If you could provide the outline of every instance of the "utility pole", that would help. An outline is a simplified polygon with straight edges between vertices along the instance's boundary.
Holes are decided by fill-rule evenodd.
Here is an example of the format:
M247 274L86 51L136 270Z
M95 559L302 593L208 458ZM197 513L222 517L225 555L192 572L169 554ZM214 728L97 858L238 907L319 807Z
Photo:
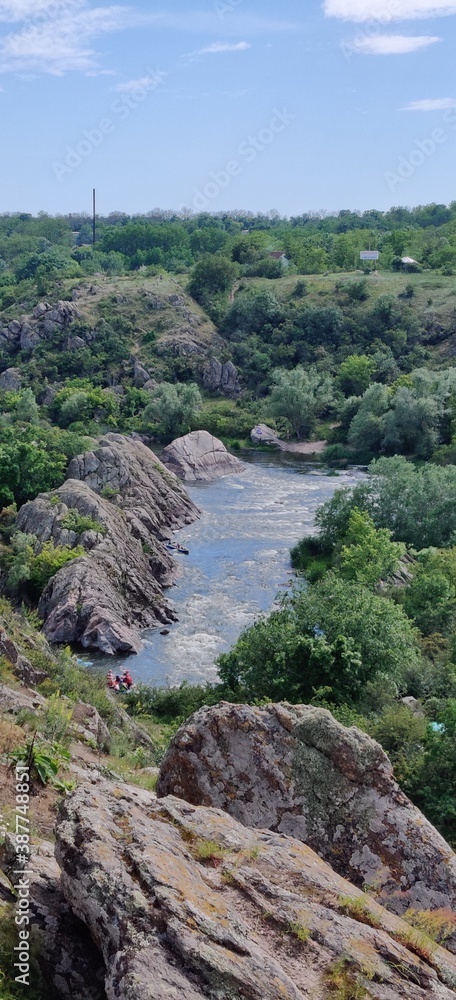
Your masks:
M93 245L95 245L96 241L96 190L94 187L93 192Z

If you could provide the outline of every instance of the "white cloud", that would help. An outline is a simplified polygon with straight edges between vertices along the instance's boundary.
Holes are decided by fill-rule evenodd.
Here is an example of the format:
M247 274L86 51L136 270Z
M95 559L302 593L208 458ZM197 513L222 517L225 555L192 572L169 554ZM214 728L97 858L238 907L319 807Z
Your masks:
M238 43L227 43L215 42L199 50L198 54L202 55L209 54L214 54L230 52L238 52L247 50L251 47L249 43L243 41Z
M12 23L18 23L24 21L31 21L52 18L70 10L76 10L84 5L84 0L0 0L0 22Z
M421 112L444 111L456 107L456 98L441 98L439 99L425 99L412 102L407 106L401 109L405 111L417 111Z
M72 5L64 11L59 11L57 17L49 16L40 23L33 23L0 39L0 72L23 71L38 71L58 75L71 71L90 71L97 67L96 53L89 43L102 34L118 31L131 26L132 11L127 7L114 6L88 9L86 5Z
M118 92L123 93L133 93L139 91L150 91L156 89L163 80L166 74L158 70L152 73L137 79L118 84L114 89Z
M434 36L415 36L393 35L376 35L378 36L356 38L351 44L353 51L363 54L370 55L396 55L412 53L442 40L438 37Z
M409 20L451 15L456 14L456 0L324 0L323 5L324 14L329 17L335 17L345 20L357 22L364 22L372 20L387 24L394 21Z
M220 34L220 20L214 10L190 10L177 14L165 10L152 12L129 6L91 6L98 0L0 0L0 25L10 25L9 33L0 35L0 73L51 73L58 76L70 71L83 72L87 75L102 72L93 43L94 39L109 32L141 27L157 31L201 32ZM225 38L238 38L248 32L256 35L266 32L296 31L300 26L290 21L253 16L243 11L235 11L223 26L225 39L206 47L204 54L241 51L249 47L247 42L228 42Z

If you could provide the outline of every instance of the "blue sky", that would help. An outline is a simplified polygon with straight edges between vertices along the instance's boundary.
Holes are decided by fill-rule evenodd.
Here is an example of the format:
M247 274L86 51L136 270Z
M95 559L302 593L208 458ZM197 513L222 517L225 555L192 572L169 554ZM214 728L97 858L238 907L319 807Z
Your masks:
M0 0L0 40L1 188L0 211L64 212L90 209L92 186L97 187L99 211L145 212L155 208L276 210L287 215L316 210L380 208L455 200L454 161L456 150L456 82L453 69L456 35L456 0L304 0L195 0L135 0L117 4L90 0Z

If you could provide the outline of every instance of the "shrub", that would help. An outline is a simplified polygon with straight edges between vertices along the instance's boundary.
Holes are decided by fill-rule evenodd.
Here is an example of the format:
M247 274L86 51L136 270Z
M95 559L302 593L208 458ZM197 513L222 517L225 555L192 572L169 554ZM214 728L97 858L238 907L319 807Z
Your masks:
M71 508L60 523L62 527L68 530L73 531L79 535L86 531L93 531L97 533L106 534L106 528L98 521L86 515L82 515L75 509Z

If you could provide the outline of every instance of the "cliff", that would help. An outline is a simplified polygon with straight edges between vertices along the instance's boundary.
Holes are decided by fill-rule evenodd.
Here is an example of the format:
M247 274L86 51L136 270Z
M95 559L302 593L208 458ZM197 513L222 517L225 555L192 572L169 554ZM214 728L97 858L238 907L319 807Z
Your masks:
M42 595L39 608L47 638L52 642L75 643L107 653L139 651L142 647L140 629L174 620L175 614L162 590L175 580L176 565L165 545L173 531L198 517L198 511L178 481L140 440L108 433L94 450L73 459L69 467L67 481L54 493L41 495L21 508L17 518L17 530L35 535L41 543L51 539L58 545L83 546L85 554L66 564L52 577ZM90 518L98 528L80 533L63 526L70 511Z

